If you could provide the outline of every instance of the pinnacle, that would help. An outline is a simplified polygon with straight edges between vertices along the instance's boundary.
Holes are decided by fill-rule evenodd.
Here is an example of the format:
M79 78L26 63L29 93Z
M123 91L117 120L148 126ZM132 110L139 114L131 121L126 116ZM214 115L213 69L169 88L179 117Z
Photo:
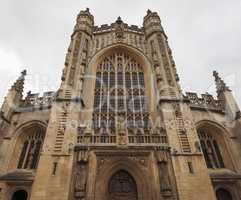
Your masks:
M119 24L123 23L123 22L120 16L117 18L117 19L116 23Z
M152 12L149 8L147 11L147 14L151 14Z
M23 91L25 76L27 75L27 71L25 70L24 69L21 73L21 75L14 84L11 89L13 89L17 91L18 92L22 93Z
M223 92L229 90L229 88L230 87L226 86L226 84L219 75L220 74L216 71L213 71L213 75L215 79L216 89L217 87L217 93L220 94L218 93Z
M21 72L22 76L26 76L27 74L27 70L26 69Z

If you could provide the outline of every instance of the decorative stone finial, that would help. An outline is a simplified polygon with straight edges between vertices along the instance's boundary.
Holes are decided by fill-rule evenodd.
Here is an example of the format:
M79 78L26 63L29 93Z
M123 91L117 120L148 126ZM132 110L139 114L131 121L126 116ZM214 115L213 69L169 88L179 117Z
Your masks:
M147 14L151 14L152 12L149 8L147 11Z
M122 24L123 22L120 16L119 16L116 22L118 24Z
M27 71L25 70L24 70L21 72L22 76L26 76L27 75Z
M218 95L223 92L228 91L230 91L229 87L225 85L227 84L222 80L217 71L213 71L213 75L215 79L215 81L217 92Z
M21 75L13 85L11 88L12 90L16 90L17 92L21 93L23 92L25 77L27 75L27 71L25 70L24 69L21 73Z

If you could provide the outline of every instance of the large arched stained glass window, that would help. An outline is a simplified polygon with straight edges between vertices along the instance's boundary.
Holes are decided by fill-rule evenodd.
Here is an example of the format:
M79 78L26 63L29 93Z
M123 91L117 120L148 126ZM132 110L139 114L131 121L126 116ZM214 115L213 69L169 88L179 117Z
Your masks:
M116 129L121 122L123 126L129 129L134 128L140 128L147 129L149 125L148 122L149 118L149 114L147 112L147 103L145 91L145 83L144 78L143 67L134 59L128 55L124 53L120 52L116 52L106 57L102 60L97 67L96 75L95 92L94 102L93 123L94 129L104 128L107 129Z

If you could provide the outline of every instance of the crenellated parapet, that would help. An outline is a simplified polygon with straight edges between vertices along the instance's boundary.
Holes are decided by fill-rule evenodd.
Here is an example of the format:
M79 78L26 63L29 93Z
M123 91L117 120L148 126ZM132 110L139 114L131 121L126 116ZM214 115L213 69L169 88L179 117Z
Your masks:
M104 24L100 26L94 26L93 31L94 34L101 34L114 31L115 29L115 23L113 23L109 25L108 24ZM124 27L126 31L135 33L144 34L144 29L143 27L139 27L135 25L129 25L125 23L124 22Z
M46 108L50 108L54 100L56 100L56 92L50 91L48 92L44 92L42 96L41 97L39 93L34 93L28 92L27 96L22 100L21 101L20 105L17 109L18 112L21 112L34 109L34 110ZM190 102L190 104L191 108L196 109L201 109L219 112L223 113L224 111L221 100L215 99L212 95L207 93L200 96L196 93L192 92L186 92L186 95L184 96L184 100Z
M91 55L93 55L100 50L111 45L114 45L118 43L123 43L138 49L144 53L147 53L147 49L145 37L144 28L133 25L127 25L129 24L123 22L121 18L119 17L116 21L116 22L109 25L108 24L104 24L100 26L94 26L93 31L93 43Z
M224 111L222 106L222 102L221 101L216 99L210 94L206 93L207 94L202 94L200 98L197 93L189 92L187 92L185 98L187 101L188 99L190 103L190 107L194 109L209 110L211 111L223 113Z
M44 92L42 96L41 97L39 93L32 93L30 92L32 91L28 92L26 98L21 101L20 106L15 109L15 112L31 112L37 110L41 110L50 109L54 100L55 100L56 92L51 92L53 91L48 92Z

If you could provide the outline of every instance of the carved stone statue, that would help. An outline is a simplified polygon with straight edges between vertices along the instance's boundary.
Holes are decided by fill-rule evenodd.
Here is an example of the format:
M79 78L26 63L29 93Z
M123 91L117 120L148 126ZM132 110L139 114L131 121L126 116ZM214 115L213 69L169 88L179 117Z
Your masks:
M84 148L79 152L75 175L74 189L75 191L75 198L78 200L85 200L86 192L86 188L88 173L88 150Z
M169 191L170 193L171 189L171 185L169 175L168 169L168 165L167 162L163 161L164 162L159 162L158 165L159 165L160 181L160 186L161 192L165 192Z
M85 163L81 163L77 168L76 177L75 186L75 190L78 191L85 191L87 178L87 164Z
M77 170L75 176L75 198L79 200L84 200L86 195L86 191L87 175L87 163L83 162L82 162L78 164L78 166L76 170Z
M157 161L159 172L160 186L160 190L163 196L170 196L172 191L172 189L169 175L168 164L168 158L167 152L159 151L157 151L156 154Z

